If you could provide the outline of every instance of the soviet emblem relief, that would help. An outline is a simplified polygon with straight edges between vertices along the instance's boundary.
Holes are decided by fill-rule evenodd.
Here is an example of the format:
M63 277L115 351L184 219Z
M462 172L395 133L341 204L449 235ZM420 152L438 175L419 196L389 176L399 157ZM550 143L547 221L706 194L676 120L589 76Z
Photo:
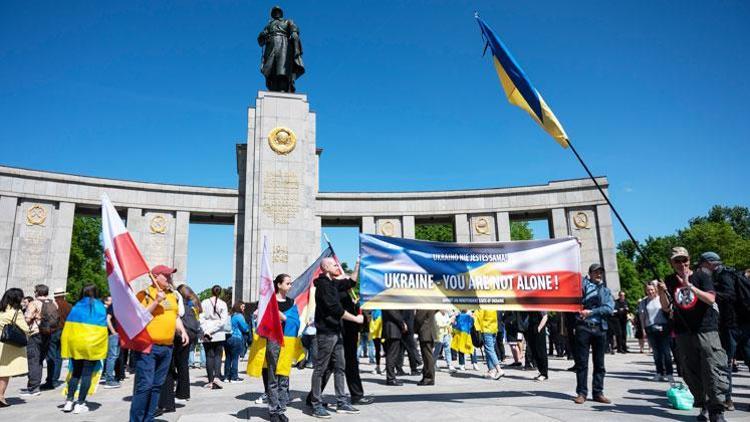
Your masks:
M474 229L477 234L482 235L489 235L490 233L490 225L488 219L484 217L480 217L482 218L477 219L474 225Z
M387 221L382 224L380 228L380 232L382 235L392 237L395 231L395 226L392 221Z
M587 214L583 212L578 212L573 218L573 222L576 228L579 229L589 229L589 220Z
M29 226L37 226L35 225L43 226L46 221L47 215L47 211L42 206L38 205L34 205L27 210L26 219L26 224Z
M270 148L279 155L286 155L293 151L296 145L296 135L291 129L284 127L279 127L272 129L268 136L268 140Z
M167 222L165 217L161 215L155 215L150 221L149 226L151 233L158 234L165 234L167 230Z

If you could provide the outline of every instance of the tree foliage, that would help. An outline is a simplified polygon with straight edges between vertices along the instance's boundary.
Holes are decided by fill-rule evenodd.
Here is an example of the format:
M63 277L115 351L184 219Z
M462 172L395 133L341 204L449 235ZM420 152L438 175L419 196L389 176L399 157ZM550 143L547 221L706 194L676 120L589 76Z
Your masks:
M711 251L718 253L725 265L739 269L750 268L750 210L746 207L726 207L717 205L710 209L707 215L691 219L688 226L678 231L674 234L656 237L650 236L641 243L641 248L652 264L661 280L672 271L669 261L669 253L674 246L682 246L688 249L694 264L701 253ZM637 252L635 245L632 241L626 240L619 243L617 256L621 285L631 305L639 298L643 296L643 283L655 278L645 257Z
M533 240L533 231L529 225L529 221L511 221L510 224L511 240Z
M453 242L454 240L453 226L450 224L419 224L415 226L415 238L419 240L437 241L444 242Z
M98 288L102 297L109 294L106 272L104 265L103 250L101 242L101 217L75 216L73 226L68 272L67 284L66 288L68 301L74 302L78 300L83 287L88 284L95 284Z

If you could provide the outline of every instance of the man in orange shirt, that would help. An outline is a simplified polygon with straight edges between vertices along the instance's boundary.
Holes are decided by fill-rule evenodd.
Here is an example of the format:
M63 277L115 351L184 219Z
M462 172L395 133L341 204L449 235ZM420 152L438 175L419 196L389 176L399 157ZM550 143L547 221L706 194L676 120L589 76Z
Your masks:
M134 352L136 372L134 391L131 402L130 417L130 422L149 422L154 420L161 387L165 380L171 361L175 332L179 332L184 346L189 342L188 334L185 330L179 317L179 303L176 295L173 291L172 276L177 270L163 265L156 265L151 271L155 279L155 284L139 292L137 296L140 302L153 316L146 329L153 342L151 353Z

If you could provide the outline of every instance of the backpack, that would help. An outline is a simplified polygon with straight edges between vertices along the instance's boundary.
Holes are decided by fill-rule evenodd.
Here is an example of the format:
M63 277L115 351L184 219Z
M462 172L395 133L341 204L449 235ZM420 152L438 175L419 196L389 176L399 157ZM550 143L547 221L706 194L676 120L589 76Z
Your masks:
M472 326L470 331L470 335L472 344L475 348L482 348L484 345L484 341L483 334L479 331L473 326Z
M725 267L724 271L728 271L735 280L734 287L736 299L735 302L735 310L738 318L738 322L750 322L750 280L746 277L742 271L738 271L732 268Z
M57 306L53 300L48 299L42 302L41 317L40 321L38 325L40 334L47 336L49 336L60 328L60 320L61 322L59 311Z
M184 314L181 318L181 320L190 340L190 343L195 343L198 339L202 337L202 331L199 323L192 308L187 307Z

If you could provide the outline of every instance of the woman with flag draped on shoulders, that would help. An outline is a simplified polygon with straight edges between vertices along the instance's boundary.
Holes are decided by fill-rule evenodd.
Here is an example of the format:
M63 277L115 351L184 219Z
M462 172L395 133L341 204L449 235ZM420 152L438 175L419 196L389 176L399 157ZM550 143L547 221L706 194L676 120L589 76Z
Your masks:
M62 393L66 395L66 401L62 411L80 413L87 412L86 400L87 396L94 393L98 384L102 369L102 360L106 358L108 343L108 335L106 311L104 304L98 299L99 293L96 285L90 284L82 289L81 298L72 308L67 318L61 337L61 354L63 358L69 358L69 370L67 378L67 386ZM76 391L78 391L78 401L74 402Z
M464 309L456 316L453 328L453 334L451 344L451 348L458 352L459 367L460 371L465 369L465 355L470 355L474 371L478 369L476 362L476 358L474 346L471 337L471 329L474 325L474 317Z
M270 417L271 421L286 421L289 419L285 416L286 406L289 401L289 377L293 363L303 358L304 350L298 337L300 326L299 312L293 300L286 296L292 285L291 277L286 274L278 274L273 281L273 285L284 337L283 345L270 341L263 337L256 336L252 344L248 364L248 375L257 377L262 375L266 394L268 401Z

